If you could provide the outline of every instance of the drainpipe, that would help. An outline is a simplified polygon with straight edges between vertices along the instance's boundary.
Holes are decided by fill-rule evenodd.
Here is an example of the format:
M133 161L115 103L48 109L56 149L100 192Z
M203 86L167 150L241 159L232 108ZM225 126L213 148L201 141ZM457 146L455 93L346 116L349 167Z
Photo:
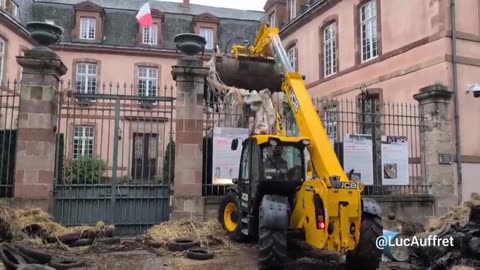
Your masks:
M457 64L456 41L457 37L456 26L456 8L455 10L456 0L450 0L450 12L452 35L452 47L452 70L453 80L454 102L455 131L456 151L457 181L458 204L462 204L462 191L463 193L462 184L462 171L461 148L460 135L459 114L458 87Z

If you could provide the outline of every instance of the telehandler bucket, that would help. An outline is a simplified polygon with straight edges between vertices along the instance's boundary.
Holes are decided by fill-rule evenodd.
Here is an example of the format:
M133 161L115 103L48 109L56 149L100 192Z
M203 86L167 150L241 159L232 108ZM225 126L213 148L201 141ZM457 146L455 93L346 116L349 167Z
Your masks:
M241 56L237 60L231 56L225 55L223 56L217 56L215 64L216 66L216 70L220 78L225 85L248 90L255 90L259 91L267 88L272 92L276 92L281 91L282 77L279 71L275 68L275 64L273 60L257 57L257 58Z

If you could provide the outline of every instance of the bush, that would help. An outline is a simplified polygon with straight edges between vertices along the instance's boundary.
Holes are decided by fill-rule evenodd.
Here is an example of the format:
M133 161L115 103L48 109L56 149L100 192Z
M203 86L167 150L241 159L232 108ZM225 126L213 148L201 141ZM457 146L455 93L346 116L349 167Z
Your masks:
M100 159L85 156L75 160L71 161L65 168L65 175L69 182L73 184L99 184L101 181L102 176L103 176L107 169L107 163Z
M165 155L163 166L163 180L167 183L173 183L174 181L175 167L175 142L171 139L167 146L166 151L164 157Z

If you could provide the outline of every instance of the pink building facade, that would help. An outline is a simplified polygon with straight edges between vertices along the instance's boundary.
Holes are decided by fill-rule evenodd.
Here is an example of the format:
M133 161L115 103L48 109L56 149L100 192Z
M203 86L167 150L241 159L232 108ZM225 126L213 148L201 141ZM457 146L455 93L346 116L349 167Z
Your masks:
M480 1L476 0L455 1L445 0L424 1L420 0L404 1L396 0L268 0L265 6L268 22L281 28L280 35L296 69L305 75L311 96L354 99L361 93L359 89L363 84L368 88L371 97L383 103L393 102L416 103L412 96L422 87L433 84L441 83L457 94L458 104L452 101L451 112L451 119L458 119L452 126L452 142L456 151L452 153L455 163L460 156L461 163L456 172L457 189L464 200L469 198L471 192L480 192L480 186L476 176L480 167L480 129L474 124L480 115L480 100L473 97L469 87L480 81ZM458 135L454 130L458 124ZM454 143L458 140L460 147Z

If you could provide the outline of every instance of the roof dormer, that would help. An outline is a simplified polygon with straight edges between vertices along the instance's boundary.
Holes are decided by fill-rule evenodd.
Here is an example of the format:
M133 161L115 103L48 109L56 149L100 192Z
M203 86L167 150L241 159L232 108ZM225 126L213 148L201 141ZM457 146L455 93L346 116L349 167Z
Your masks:
M264 6L264 11L265 11L267 15L265 19L267 21L264 21L270 25L270 26L280 28L285 24L286 20L286 0L268 0Z
M137 37L137 42L139 45L150 46L157 46L161 47L164 45L163 34L163 26L165 18L164 13L156 9L151 9L151 13L153 21L153 25L148 27L144 27L139 24L139 31Z
M97 4L90 1L85 1L74 5L75 15L75 24L74 28L72 32L72 39L76 41L92 42L96 43L98 42L102 42L103 38L103 20L105 13L105 9Z
M217 17L207 12L194 16L193 20L195 31L198 34L202 36L206 39L206 45L205 50L214 50L218 39L217 35L219 22L220 22L220 18Z

